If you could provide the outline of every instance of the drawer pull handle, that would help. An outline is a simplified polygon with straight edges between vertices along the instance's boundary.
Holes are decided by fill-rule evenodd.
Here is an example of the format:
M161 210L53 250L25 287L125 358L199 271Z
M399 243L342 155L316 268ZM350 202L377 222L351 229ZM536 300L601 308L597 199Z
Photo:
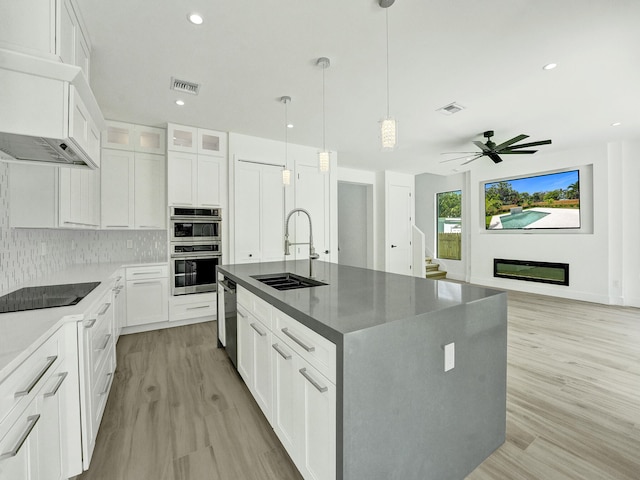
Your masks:
M203 306L189 307L185 310L195 310L199 309L208 308L211 306L209 305L201 305Z
M105 334L105 340L102 346L100 346L97 350L101 351L105 349L107 346L110 340L111 336L111 334L107 334L106 336Z
M93 327L95 324L97 320L97 318L93 318L88 321L88 324L84 324L85 328L89 329Z
M105 303L100 310L97 315L100 316L104 315L107 312L111 305L111 303Z
M311 377L306 368L303 368L298 371L320 392L323 393L327 391L328 391L328 387L320 384L316 380Z
M143 272L133 272L132 275L145 275L156 274L160 274L163 272L159 271L147 271Z
M36 376L28 385L24 390L19 391L15 393L15 398L16 398L28 395L53 364L54 364L58 357L56 356L51 356L47 358L45 366L40 370Z
M0 460L8 458L15 457L18 453L37 423L41 415L38 414L27 417L28 424L26 429L23 433L19 438L15 446L11 451L4 453L0 455Z
M58 375L59 379L53 389L49 392L44 394L44 398L51 397L52 397L56 395L59 389L66 378L69 372L65 372Z
M290 332L288 328L282 328L281 331L295 342L304 349L308 352L312 352L316 350L314 346L309 346L303 342L303 341L298 338L291 332Z
M265 336L267 335L266 332L261 331L257 326L256 323L251 323L250 326L261 336Z
M277 353L278 352L285 360L289 360L292 358L291 354L288 354L282 350L280 346L277 343L272 345L272 346Z
M132 282L132 285L144 285L157 284L160 282L156 281L135 281L137 282Z
M99 393L100 396L104 395L109 391L110 383L110 379L113 375L113 373L108 373L106 376L107 378L104 390Z

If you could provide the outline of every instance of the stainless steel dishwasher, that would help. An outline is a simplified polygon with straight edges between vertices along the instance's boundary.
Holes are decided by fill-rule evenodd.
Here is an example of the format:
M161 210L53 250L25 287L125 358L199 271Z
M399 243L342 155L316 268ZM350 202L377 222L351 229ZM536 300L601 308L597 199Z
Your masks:
M218 279L218 293L217 297L218 305L218 346L225 346L226 352L237 370L237 315L236 292L236 282L219 274Z

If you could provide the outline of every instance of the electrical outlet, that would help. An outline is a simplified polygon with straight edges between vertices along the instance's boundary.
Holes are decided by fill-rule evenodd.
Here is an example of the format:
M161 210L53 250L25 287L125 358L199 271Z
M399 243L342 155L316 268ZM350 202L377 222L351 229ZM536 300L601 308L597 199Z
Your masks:
M128 241L127 239L127 247L128 249L132 249L133 247L133 241L129 239Z
M455 367L455 343L451 343L444 346L444 371L447 372L451 370Z

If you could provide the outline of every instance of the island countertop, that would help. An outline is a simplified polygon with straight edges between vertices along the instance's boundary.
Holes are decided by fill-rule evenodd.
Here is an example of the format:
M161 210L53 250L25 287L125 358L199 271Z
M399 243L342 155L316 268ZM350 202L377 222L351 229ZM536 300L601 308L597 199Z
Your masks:
M318 261L314 263L314 279L328 284L323 286L279 291L256 280L252 276L286 272L290 272L305 277L309 276L309 260L226 265L218 267L220 271L266 301L335 343L340 343L344 335L384 324L422 316L504 293L498 290L446 281L438 281Z

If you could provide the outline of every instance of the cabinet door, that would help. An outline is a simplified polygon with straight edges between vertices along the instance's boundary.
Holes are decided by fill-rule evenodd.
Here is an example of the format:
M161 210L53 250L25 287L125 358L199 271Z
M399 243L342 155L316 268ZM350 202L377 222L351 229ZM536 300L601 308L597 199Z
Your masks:
M223 178L223 159L214 157L198 156L197 163L196 188L197 194L197 205L205 207L212 206L221 206L221 189Z
M2 13L0 17L0 48L6 48L36 55L53 55L55 51L56 27L56 0L21 0L19 1L2 1Z
M260 227L261 219L261 170L259 165L240 162L236 164L235 185L235 263L242 263L260 261L261 257Z
M197 128L172 124L168 124L167 134L168 138L168 150L178 152L193 153L197 153L198 149L197 146Z
M254 362L253 331L249 325L249 314L245 311L238 308L237 315L237 361L238 371L247 386L252 390L253 368Z
M144 126L136 125L134 131L134 148L136 152L149 153L164 155L166 142L165 137L165 130L161 128L148 127Z
M131 124L121 122L107 121L107 129L103 132L102 139L102 147L104 148L125 150L132 151L134 150L134 130L135 126Z
M327 480L336 479L336 390L334 385L330 382L313 367L300 357L295 357L298 361L298 381L300 386L298 406L299 415L297 424L300 442L303 449L301 453L302 477L317 480Z
M166 203L165 196L165 157L160 155L147 154L143 153L135 153L135 186L134 190L135 216L134 214L136 228L147 229L165 229L166 213L165 207Z
M79 67L80 67L88 83L89 82L90 68L90 50L87 42L82 32L78 26L75 33L75 55L74 64Z
M65 382L68 375L67 371L56 371L38 397L38 409L41 416L39 424L38 447L39 479L56 480L66 479L63 461L66 457L66 438L67 434L64 430L64 421L66 402L70 401L67 394L68 390Z
M296 368L295 353L282 342L273 336L272 352L273 398L272 425L275 432L292 459L298 458L298 448L301 443L296 441L295 422L295 390L297 378L300 374Z
M260 198L261 218L260 224L262 261L275 261L284 259L284 187L282 183L282 169L274 167L263 166L261 180Z
M126 301L127 303L127 326L131 326L159 322L168 321L168 278L159 278L157 279L135 281L127 281Z
M75 65L75 50L77 46L76 37L77 20L72 6L70 0L64 0L60 6L59 33L56 37L57 44L57 53L63 63Z
M27 409L11 427L6 435L0 441L0 454L9 453L13 455L0 460L0 478L4 479L39 480L38 469L38 440L40 417L37 410L37 402L33 401Z
M226 157L227 153L227 133L203 129L198 129L197 132L198 145L197 152L201 155L210 155Z
M295 204L296 208L305 208L309 213L313 223L313 238L316 251L320 256L320 260L329 261L330 257L329 249L330 245L330 207L331 203L330 194L329 175L319 173L317 166L301 165L296 165L296 173ZM295 242L307 242L309 237L309 222L304 214L296 213ZM309 250L307 245L296 246L296 259L302 259L308 258Z
M272 332L251 315L249 325L253 331L253 345L254 351L253 360L254 382L254 396L268 421L272 424L272 406L273 402L272 383L273 385L271 356L272 344Z
M53 228L58 227L58 207L59 171L64 169L25 163L9 163L9 199L8 203L9 211L9 220L11 228L20 227Z
M168 195L169 205L186 206L194 206L196 201L196 195L194 181L197 175L197 156L194 154L169 152L168 159Z
M133 228L134 224L134 153L120 150L105 150L102 153L101 182L101 216L102 228L109 229L116 229Z

